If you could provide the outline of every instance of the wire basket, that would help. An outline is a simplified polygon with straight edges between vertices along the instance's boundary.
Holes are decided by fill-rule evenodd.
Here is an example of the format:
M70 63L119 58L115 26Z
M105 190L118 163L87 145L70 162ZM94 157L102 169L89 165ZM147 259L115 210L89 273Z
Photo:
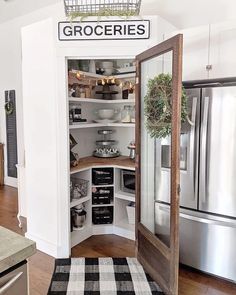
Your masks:
M79 199L87 196L88 192L88 187L89 181L75 177L71 177L71 190L70 194L71 196L71 200L74 199Z
M116 15L121 15L123 11L124 15L139 15L141 3L141 0L64 0L65 10L66 16L70 16L73 14L87 15L91 16L98 15L102 11L106 11L111 15L115 16Z

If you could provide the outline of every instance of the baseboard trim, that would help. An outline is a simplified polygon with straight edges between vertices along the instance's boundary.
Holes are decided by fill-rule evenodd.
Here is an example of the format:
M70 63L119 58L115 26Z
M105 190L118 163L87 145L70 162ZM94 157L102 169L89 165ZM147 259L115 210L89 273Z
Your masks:
M4 179L4 184L8 186L15 187L13 188L18 188L18 179L16 178L6 176Z
M55 258L58 258L58 249L56 245L51 243L36 236L27 232L25 235L25 237L32 240L36 242L36 246L37 250L38 250L47 254Z

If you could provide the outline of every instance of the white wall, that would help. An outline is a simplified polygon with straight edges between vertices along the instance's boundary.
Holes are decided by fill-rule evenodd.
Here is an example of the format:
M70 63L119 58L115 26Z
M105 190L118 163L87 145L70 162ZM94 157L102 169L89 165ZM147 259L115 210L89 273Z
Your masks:
M0 25L0 38L1 42L0 49L0 141L6 144L6 131L4 105L4 90L11 89L16 89L17 117L17 128L18 150L18 159L19 169L18 178L24 179L24 134L23 130L22 85L21 53L21 28L26 25L48 17L49 16L59 14L64 15L64 10L63 3L61 0L61 3L44 8L23 16L4 23ZM24 199L24 184L21 182L20 188L22 201L19 203L20 215L25 216L27 215L26 201ZM7 171L6 146L5 149L5 184L8 185L17 187L17 179L13 178L7 176ZM39 121L41 119L36 117Z

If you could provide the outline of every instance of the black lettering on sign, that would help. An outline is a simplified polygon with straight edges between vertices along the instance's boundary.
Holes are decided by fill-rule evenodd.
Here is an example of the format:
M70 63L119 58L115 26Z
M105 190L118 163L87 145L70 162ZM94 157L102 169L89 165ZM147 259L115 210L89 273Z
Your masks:
M145 26L142 24L141 24L137 26L137 34L140 35L144 35L145 33Z
M135 31L136 26L134 25L128 25L128 35L135 35L136 33L136 29Z
M112 26L110 25L105 25L105 35L110 35L111 37L112 33Z
M84 34L87 36L91 36L93 33L93 28L90 26L85 26L84 29Z
M101 36L103 34L102 29L103 31L103 27L101 25L97 25L94 30L96 35L99 36ZM100 29L100 32L97 30Z
M72 27L70 26L65 26L63 29L63 34L66 36L72 36Z
M82 36L82 27L80 26L75 26L74 29L74 36L78 35L77 34L81 36Z
M127 33L127 28L126 30L127 26L125 24L123 28L124 29L123 34L126 35Z
M114 35L116 36L118 32L120 36L121 34L122 36L122 26L120 25L114 25Z

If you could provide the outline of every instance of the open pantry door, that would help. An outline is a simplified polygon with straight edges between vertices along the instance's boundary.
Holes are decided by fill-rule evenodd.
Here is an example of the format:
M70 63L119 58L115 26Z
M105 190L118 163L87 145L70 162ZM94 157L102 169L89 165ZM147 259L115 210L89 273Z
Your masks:
M136 90L136 104L137 108L136 121L136 184L137 196L136 219L136 240L137 258L149 274L158 284L166 295L178 295L179 249L179 197L180 189L179 178L180 174L179 167L179 159L181 112L182 74L182 47L183 39L182 35L177 35L140 54L136 58L137 73ZM160 217L161 213L161 206L156 201L157 192L160 188L160 169L166 169L167 172L171 174L171 179L169 195L170 197L170 209L165 209L165 223ZM171 161L166 165L161 165L166 159L162 159L164 152L160 153L159 148L161 142L161 147L168 147L168 158L170 154ZM168 93L172 93L171 104L168 104ZM164 141L167 142L165 146Z

